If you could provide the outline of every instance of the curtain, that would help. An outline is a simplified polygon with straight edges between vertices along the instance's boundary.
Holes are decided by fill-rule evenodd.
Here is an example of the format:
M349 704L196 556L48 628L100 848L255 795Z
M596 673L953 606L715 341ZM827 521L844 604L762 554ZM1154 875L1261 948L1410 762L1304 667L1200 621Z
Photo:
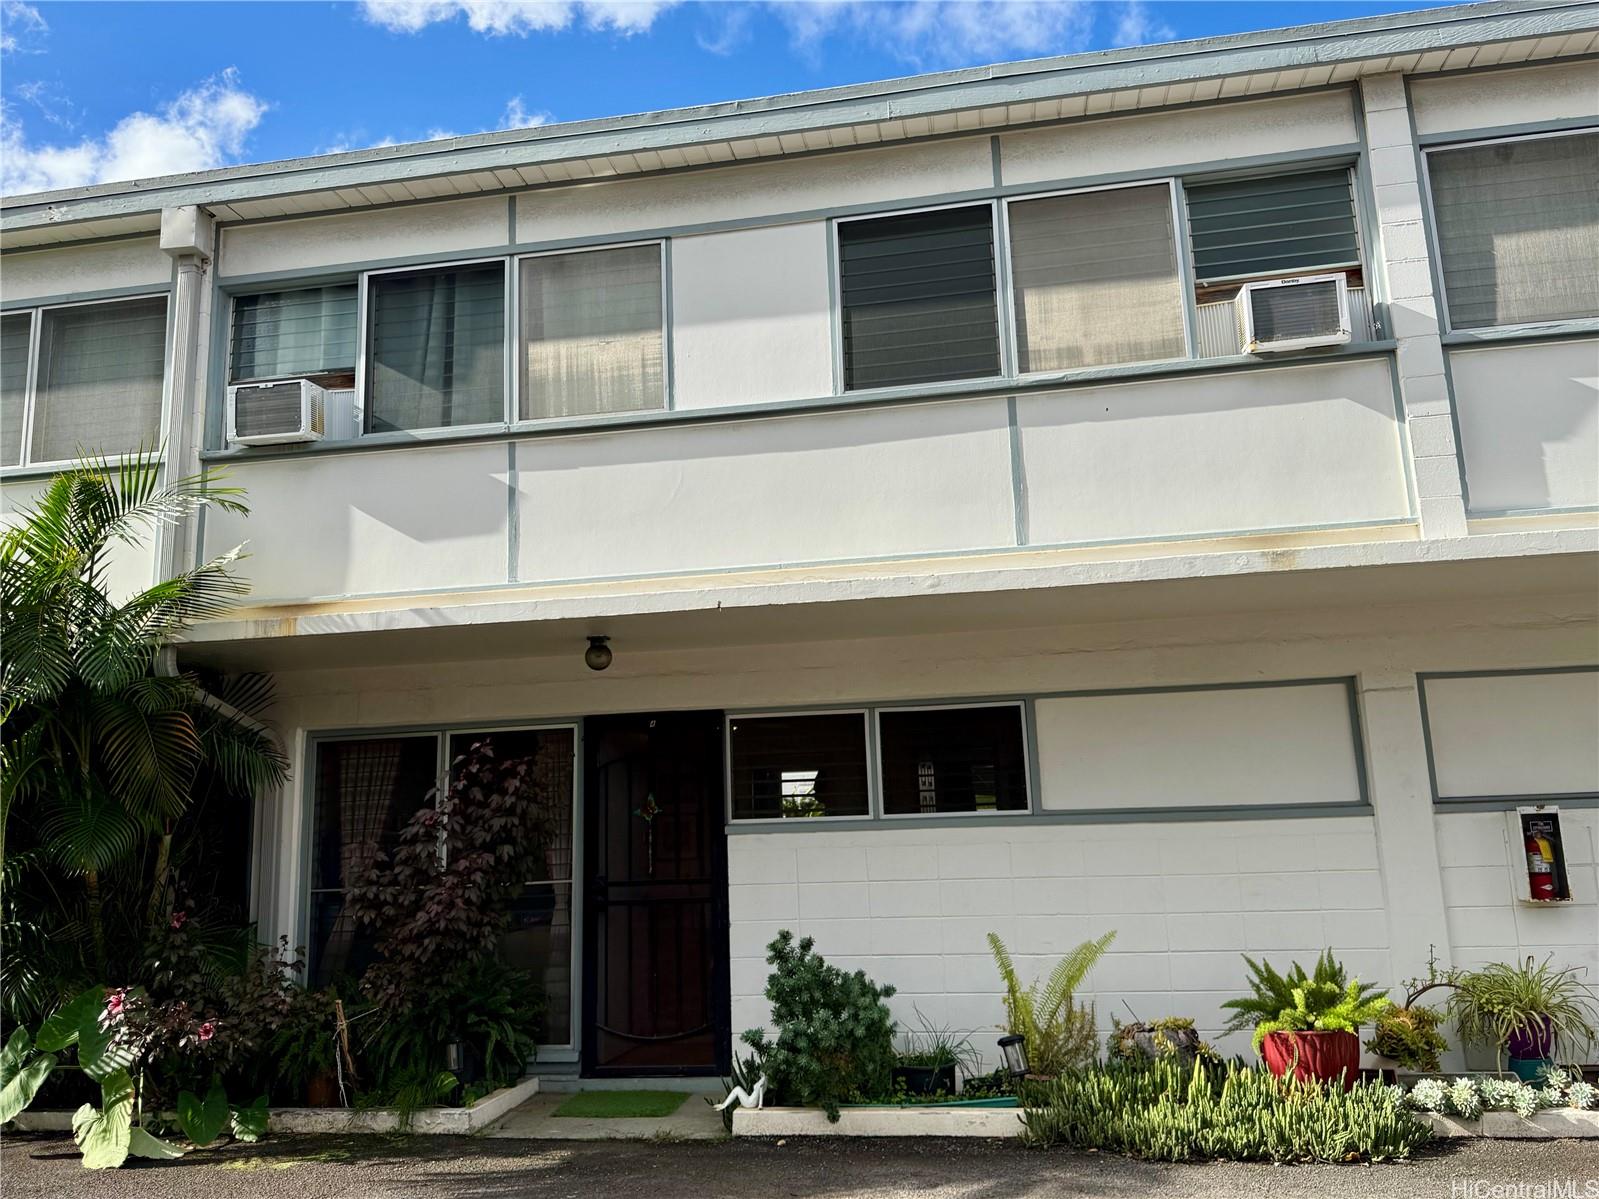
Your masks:
M1458 329L1599 316L1599 134L1590 133L1474 146L1436 152L1429 157L1430 183L1441 251L1443 277L1452 327Z
M1169 187L1152 186L1109 190L1013 203L1009 211L1020 369L1024 372L1180 358L1186 353L1183 309Z
M357 288L355 282L335 285L236 297L233 304L230 380L235 382L354 371L356 356Z
M657 408L664 406L662 252L658 244L529 258L522 262L519 298L523 360L521 414L524 419L585 415Z
M1000 373L991 207L984 205L841 223L838 228L846 388L854 389L992 376Z
M32 314L22 313L0 317L0 465L11 466L20 463Z
M504 272L501 263L491 265L374 276L370 284L371 363L366 396L366 427L369 432L420 429L504 422Z
M165 357L166 297L46 310L42 315L40 364L32 441L33 462L63 461L78 458L81 451L114 455L156 445L159 440Z

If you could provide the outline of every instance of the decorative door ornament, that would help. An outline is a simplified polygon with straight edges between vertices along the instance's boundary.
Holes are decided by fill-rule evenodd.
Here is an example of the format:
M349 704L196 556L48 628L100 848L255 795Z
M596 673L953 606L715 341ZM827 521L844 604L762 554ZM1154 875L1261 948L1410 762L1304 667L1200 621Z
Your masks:
M644 821L646 827L647 873L652 876L654 871L654 835L653 822L661 810L652 793L648 793L642 807L634 809L633 814Z

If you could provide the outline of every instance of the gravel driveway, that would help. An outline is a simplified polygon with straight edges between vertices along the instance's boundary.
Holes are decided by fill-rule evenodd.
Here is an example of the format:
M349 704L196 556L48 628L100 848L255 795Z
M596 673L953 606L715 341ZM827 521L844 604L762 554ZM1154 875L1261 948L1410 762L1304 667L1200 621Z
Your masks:
M742 1141L717 1143L512 1141L459 1138L314 1138L278 1136L260 1144L193 1152L180 1161L99 1174L81 1170L71 1138L16 1135L0 1144L0 1186L7 1199L71 1199L100 1196L132 1199L506 1199L513 1196L624 1199L715 1199L730 1197L936 1196L945 1199L1011 1199L1071 1196L1203 1199L1398 1196L1422 1199L1514 1199L1515 1189L1492 1191L1491 1185L1575 1180L1578 1199L1599 1195L1599 1142L1474 1141L1437 1150L1414 1162L1381 1166L1279 1167L1233 1164L1159 1165L1103 1155L1029 1150L1000 1141Z

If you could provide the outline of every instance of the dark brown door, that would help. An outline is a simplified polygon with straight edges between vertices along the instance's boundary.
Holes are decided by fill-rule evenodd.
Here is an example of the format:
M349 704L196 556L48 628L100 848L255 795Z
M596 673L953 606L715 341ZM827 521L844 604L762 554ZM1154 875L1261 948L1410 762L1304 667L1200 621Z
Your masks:
M587 870L584 1067L592 1075L726 1073L728 1008L725 834L723 824L722 713L698 712L592 718L585 721L585 854Z

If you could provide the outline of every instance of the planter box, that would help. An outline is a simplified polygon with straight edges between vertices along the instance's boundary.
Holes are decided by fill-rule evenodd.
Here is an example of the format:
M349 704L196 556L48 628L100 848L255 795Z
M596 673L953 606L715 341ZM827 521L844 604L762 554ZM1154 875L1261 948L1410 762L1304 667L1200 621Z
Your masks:
M493 1123L534 1096L539 1090L539 1079L530 1076L512 1086L495 1090L467 1108L424 1108L415 1113L409 1132L426 1135L469 1135ZM399 1116L393 1109L315 1108L270 1108L269 1131L312 1134L354 1134L399 1132ZM72 1112L46 1111L21 1113L14 1123L19 1130L31 1132L71 1132Z
M788 1107L737 1108L733 1117L733 1136L781 1137L798 1136L869 1137L1017 1137L1021 1128L1021 1108L943 1107L928 1105L843 1108L838 1123L830 1123L821 1109Z
M1416 1113L1419 1117L1430 1123L1436 1136L1444 1138L1475 1137L1506 1139L1599 1139L1599 1111L1581 1111L1569 1108L1540 1111L1528 1119L1511 1112L1485 1112L1480 1118L1470 1119L1433 1113Z

